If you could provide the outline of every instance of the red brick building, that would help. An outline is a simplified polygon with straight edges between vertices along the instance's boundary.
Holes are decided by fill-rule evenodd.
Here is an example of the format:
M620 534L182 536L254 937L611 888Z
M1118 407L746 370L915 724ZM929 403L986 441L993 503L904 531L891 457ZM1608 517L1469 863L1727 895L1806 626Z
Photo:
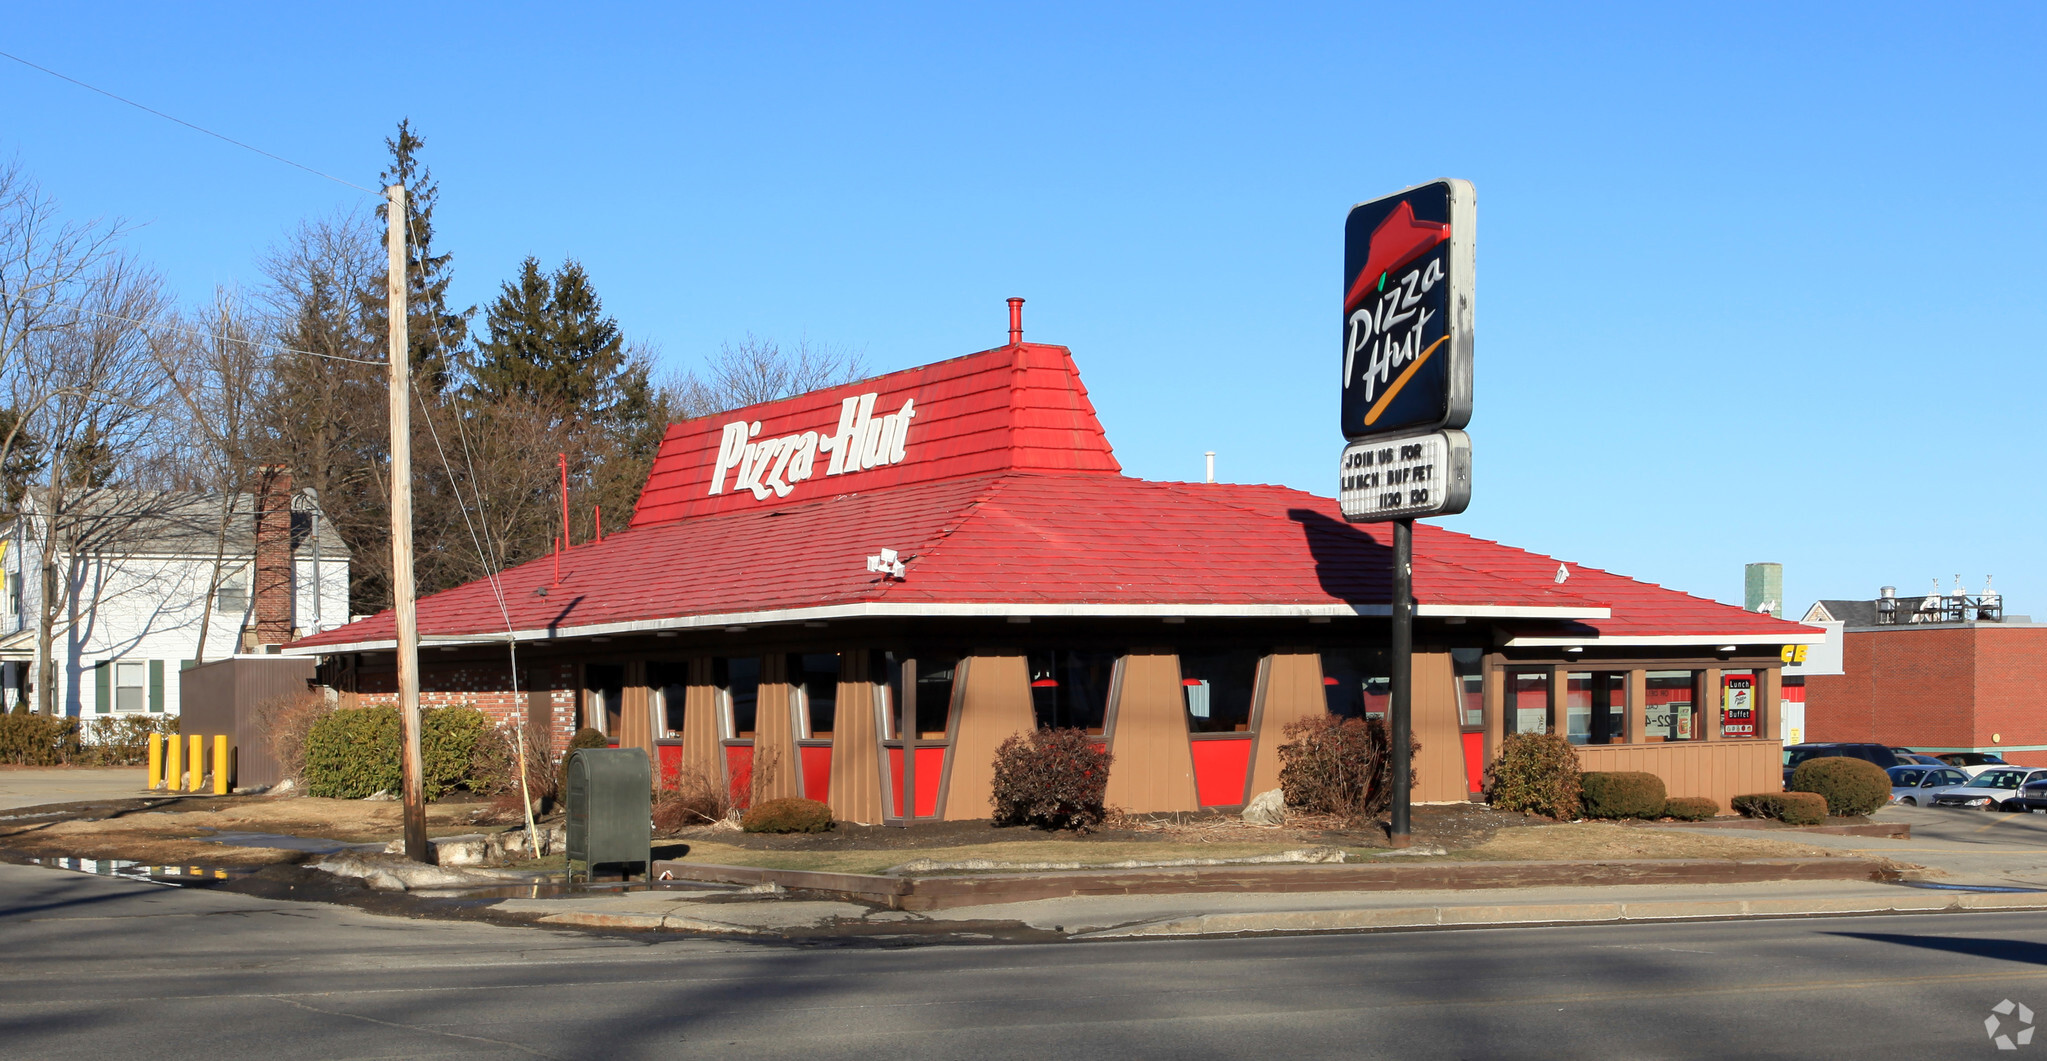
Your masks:
M2033 624L2027 617L1927 603L1964 599L1959 597L1897 598L1887 610L1882 597L1868 601L1820 601L1805 616L1806 621L1843 621L1843 674L1809 676L1805 683L1806 739L1813 741L1873 741L1933 753L1953 751L1995 751L2016 764L2047 766L2047 624Z

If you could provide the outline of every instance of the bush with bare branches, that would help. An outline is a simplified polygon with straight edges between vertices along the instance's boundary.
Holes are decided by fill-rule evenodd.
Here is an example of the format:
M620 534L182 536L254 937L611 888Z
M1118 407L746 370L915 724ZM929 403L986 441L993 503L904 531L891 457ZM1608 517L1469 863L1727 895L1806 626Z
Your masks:
M335 708L321 693L309 692L277 697L260 702L253 712L254 726L278 767L280 779L288 779L303 786L307 742L315 724Z

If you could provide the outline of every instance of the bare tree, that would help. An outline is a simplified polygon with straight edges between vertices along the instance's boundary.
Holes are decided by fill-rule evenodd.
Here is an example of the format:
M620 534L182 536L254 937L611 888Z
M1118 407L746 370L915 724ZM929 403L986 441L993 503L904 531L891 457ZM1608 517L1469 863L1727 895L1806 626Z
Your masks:
M793 349L785 350L775 341L761 339L750 333L736 344L724 343L718 355L709 360L703 377L687 374L670 384L679 411L693 417L773 400L860 379L869 372L861 354L841 347L800 340Z
M38 707L45 713L57 713L54 640L61 626L74 641L90 621L112 574L103 560L132 552L134 543L167 515L164 471L172 464L175 439L165 431L176 408L163 367L176 332L162 328L168 303L157 277L128 258L105 256L72 287L71 316L60 325L47 319L19 348L18 370L9 376L10 397L48 453L39 488L29 500L31 520L42 560L42 581L37 621Z

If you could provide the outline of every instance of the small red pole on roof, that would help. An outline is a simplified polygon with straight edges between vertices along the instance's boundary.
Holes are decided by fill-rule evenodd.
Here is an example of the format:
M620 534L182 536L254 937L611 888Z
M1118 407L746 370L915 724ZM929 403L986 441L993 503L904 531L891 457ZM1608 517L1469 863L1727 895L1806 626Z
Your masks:
M601 516L601 506L593 505L593 519L595 531L595 540L601 542L603 538Z
M1009 326L1009 342L1011 346L1020 345L1022 338L1021 309L1026 299L1019 297L1012 297L1007 300L1010 315Z
M569 548L570 540L568 488L566 454L561 452L558 456L561 478L561 500L563 531L561 538L561 548Z

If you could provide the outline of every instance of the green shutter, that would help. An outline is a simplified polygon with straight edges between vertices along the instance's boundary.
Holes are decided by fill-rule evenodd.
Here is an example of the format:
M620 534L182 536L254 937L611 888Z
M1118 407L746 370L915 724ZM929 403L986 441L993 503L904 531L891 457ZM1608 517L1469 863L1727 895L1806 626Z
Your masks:
M198 660L180 660L180 671L192 669L198 665Z
M164 660L152 659L149 663L149 711L159 713L164 712Z
M95 665L96 700L95 711L101 714L109 713L112 709L113 693L111 686L112 662L102 660Z

